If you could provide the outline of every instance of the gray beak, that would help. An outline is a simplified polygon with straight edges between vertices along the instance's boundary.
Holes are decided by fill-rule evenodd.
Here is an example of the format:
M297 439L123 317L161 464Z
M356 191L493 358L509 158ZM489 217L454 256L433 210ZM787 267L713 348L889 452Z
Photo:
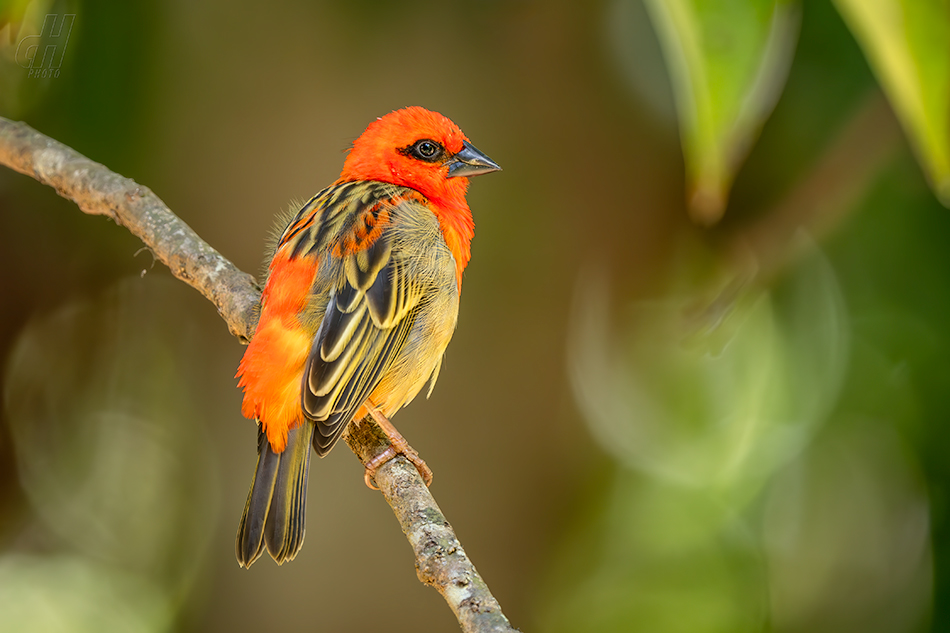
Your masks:
M463 143L463 149L458 152L446 163L448 166L448 172L447 177L470 177L501 170L501 167L465 140Z

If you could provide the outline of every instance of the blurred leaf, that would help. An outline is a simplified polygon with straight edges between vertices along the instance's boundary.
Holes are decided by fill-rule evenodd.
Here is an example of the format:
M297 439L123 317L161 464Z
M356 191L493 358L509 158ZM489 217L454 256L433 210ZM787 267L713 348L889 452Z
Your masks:
M946 0L835 0L835 4L857 39L915 147L938 197L945 206L950 206L950 3Z
M595 439L621 463L679 485L702 488L719 495L725 514L750 500L774 471L797 453L835 404L846 366L848 339L846 313L834 271L812 243L812 249L779 289L766 292L745 286L697 316L684 308L693 302L684 298L634 304L621 336L611 331L606 281L592 274L582 279L576 299L576 314L570 342L572 379L578 401Z
M49 94L54 83L52 74L38 77L33 75L29 56L39 54L37 61L38 68L52 36L52 31L44 32L44 27L52 15L61 27L64 13L76 13L81 0L0 0L0 115L15 119L24 117L28 111L41 102ZM77 36L70 28L63 37L68 41L77 42ZM57 45L64 45L57 40Z
M722 217L735 174L782 90L794 51L800 17L798 5L784 0L644 0L662 45L672 79L679 114L681 135L687 165L690 209L695 221L711 225Z
M9 25L11 26L8 32L9 38L0 34L0 46L4 44L11 44L15 42L15 36L18 34L20 26L31 0L0 0L0 33Z

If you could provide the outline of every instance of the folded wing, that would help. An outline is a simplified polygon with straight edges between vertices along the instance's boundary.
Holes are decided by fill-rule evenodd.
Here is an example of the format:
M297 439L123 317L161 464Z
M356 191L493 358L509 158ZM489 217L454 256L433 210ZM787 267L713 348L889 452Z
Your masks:
M412 329L419 310L421 287L413 278L407 262L394 247L392 237L380 223L379 208L371 208L364 212L374 218L366 223L359 219L351 225L354 236L342 235L339 242L350 247L341 252L342 273L338 284L331 292L331 296L305 366L302 390L302 405L306 416L317 424L311 445L319 456L326 455L397 357ZM401 204L418 204L410 201L391 201L382 203L388 206L384 214L387 223L394 220ZM367 225L372 222L370 233L375 239L367 246Z

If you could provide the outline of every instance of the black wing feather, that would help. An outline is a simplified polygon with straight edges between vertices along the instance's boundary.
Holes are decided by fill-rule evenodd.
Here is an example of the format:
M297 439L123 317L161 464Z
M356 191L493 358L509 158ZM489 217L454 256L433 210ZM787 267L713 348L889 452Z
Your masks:
M317 426L313 438L313 448L321 457L331 449L355 414L374 390L402 347L414 323L420 293L404 273L404 267L385 232L373 244L343 257L339 283L328 303L305 366L301 398L304 413ZM385 204L391 218L398 214L398 203L394 201L379 202L381 195L377 192L361 198L362 213L378 213Z

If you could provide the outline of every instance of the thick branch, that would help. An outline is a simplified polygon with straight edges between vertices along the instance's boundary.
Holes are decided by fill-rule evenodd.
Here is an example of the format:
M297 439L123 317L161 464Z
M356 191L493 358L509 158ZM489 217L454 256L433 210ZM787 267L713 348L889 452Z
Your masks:
M245 342L252 336L256 323L256 309L260 294L252 276L241 271L201 239L147 188L115 173L22 123L12 122L0 116L0 163L52 187L63 197L73 200L84 213L109 216L139 237L158 259L167 265L175 276L197 289L215 305L232 333ZM500 633L513 631L495 599L467 556L452 529L414 467L401 456L383 465L376 473L376 482L395 514L414 551L419 579L439 591L446 599L466 633ZM370 419L353 426L346 442L364 463L388 447L381 429Z
M255 310L260 294L253 277L241 271L203 240L146 187L115 173L64 145L34 130L25 124L0 118L0 163L54 188L62 197L72 200L87 214L108 216L140 238L156 257L170 269L173 275L195 288L214 304L232 333L245 342L251 338L256 321Z

